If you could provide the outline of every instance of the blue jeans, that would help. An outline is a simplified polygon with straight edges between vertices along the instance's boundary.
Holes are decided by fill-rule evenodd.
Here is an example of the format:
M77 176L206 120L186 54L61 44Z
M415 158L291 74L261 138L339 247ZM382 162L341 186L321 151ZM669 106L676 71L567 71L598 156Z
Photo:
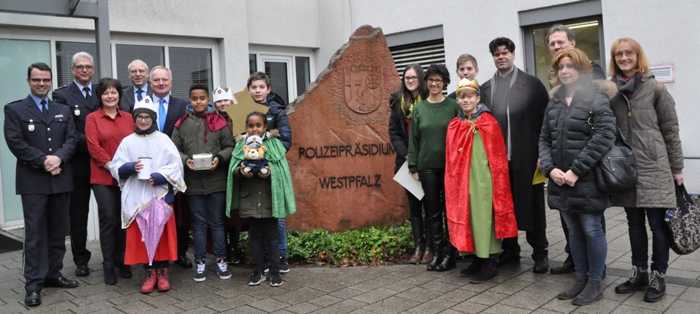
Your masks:
M648 263L648 238L646 229L645 216L648 221L652 234L652 262L651 269L656 270L661 273L666 273L668 267L670 243L667 226L664 220L665 216L666 208L625 208L628 224L630 241L632 252L632 264L637 267L647 269Z
M582 213L572 213L562 211L561 216L564 220L569 231L569 244L575 267L576 278L580 280L590 279L595 280L602 280L604 271L607 252L607 242L603 228L603 213L588 214Z
M211 230L213 250L215 256L221 258L226 257L225 247L224 216L225 203L226 199L225 192L217 192L205 195L188 195L187 198L192 218L192 224L195 259L197 261L206 259L207 227Z
M287 244L286 223L286 219L279 219L278 218L277 223L279 238L279 256L282 257L286 257L287 255Z

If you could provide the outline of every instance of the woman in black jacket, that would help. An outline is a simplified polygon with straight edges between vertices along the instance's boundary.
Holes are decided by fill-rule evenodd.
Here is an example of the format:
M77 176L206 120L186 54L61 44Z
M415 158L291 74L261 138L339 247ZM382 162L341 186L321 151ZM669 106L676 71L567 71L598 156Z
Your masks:
M577 48L560 51L554 58L552 68L557 74L557 81L561 86L554 92L545 113L539 145L540 170L551 179L548 188L548 207L562 211L561 215L570 231L569 240L575 267L576 281L572 287L556 296L562 300L574 299L572 303L576 305L590 304L601 298L603 290L601 283L605 266L607 243L602 223L604 210L608 207L608 194L600 191L597 186L595 178L595 168L603 156L613 145L615 137L615 118L609 106L608 98L593 85L591 78L591 63L586 54Z
M391 142L396 154L395 173L405 163L408 152L408 133L410 129L411 115L415 105L426 97L427 91L425 85L423 69L419 64L410 64L404 70L400 90L392 94L389 101L391 108L391 112L389 124L389 133ZM427 229L424 218L422 203L409 192L407 191L410 213L410 219L415 246L415 250L408 263L416 264L421 263L426 264L430 262L433 255L430 250L430 246L426 245L427 237Z

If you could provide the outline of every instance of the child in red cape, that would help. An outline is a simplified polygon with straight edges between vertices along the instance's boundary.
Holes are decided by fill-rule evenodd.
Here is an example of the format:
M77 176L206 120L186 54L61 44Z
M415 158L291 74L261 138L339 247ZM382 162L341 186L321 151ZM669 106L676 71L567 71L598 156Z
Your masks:
M476 80L465 79L459 81L456 93L458 103L462 111L459 117L454 118L448 126L446 142L445 190L447 224L450 241L458 251L477 255L473 263L467 268L462 270L462 274L471 278L472 283L479 283L495 277L497 273L495 257L501 253L501 239L517 236L517 226L512 198L504 140L498 122L485 105L480 103L479 86Z

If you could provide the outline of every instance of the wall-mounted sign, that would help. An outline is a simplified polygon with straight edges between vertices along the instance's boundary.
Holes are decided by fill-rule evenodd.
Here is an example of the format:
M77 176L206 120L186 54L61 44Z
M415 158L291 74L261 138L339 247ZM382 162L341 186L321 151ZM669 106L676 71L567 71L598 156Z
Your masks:
M650 72L654 75L656 80L660 82L666 83L670 83L674 82L674 69L673 64L662 64L658 65L654 65L650 67Z

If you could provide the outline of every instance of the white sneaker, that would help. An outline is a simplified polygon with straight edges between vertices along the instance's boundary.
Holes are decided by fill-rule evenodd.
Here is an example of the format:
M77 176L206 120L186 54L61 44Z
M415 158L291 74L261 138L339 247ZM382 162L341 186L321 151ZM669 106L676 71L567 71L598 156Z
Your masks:
M206 263L203 261L197 261L195 267L195 272L193 276L193 280L196 282L201 282L206 280Z

